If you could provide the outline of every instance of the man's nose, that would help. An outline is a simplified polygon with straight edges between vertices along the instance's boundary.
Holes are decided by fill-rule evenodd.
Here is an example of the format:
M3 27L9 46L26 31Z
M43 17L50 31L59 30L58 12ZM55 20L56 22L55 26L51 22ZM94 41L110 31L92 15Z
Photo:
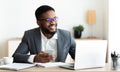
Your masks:
M49 23L52 24L56 24L56 21L53 20Z

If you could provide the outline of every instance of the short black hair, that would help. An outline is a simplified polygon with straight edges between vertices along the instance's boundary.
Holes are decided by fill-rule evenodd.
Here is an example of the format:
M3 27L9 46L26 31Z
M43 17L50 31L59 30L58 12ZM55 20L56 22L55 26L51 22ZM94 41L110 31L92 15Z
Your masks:
M50 10L56 11L54 10L55 9L50 6L46 5L45 5L41 5L43 6L38 7L35 12L36 19L39 20L39 17L44 13Z

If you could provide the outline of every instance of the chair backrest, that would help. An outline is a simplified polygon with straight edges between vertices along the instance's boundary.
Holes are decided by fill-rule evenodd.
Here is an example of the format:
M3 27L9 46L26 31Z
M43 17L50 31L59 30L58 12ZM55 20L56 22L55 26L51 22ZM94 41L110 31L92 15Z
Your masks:
M21 38L17 39L19 38L15 39L17 38L8 40L8 55L7 53L8 57L12 57L13 54L17 48L21 41Z

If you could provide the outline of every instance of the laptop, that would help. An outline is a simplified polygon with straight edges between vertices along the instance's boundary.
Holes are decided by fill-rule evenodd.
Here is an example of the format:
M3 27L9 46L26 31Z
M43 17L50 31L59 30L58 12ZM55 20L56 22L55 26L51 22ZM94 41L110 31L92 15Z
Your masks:
M71 69L77 70L75 69L86 69L95 68L104 67L105 65L106 58L107 44L107 40L76 40L76 47L75 60L74 64L67 65L61 66L59 67Z

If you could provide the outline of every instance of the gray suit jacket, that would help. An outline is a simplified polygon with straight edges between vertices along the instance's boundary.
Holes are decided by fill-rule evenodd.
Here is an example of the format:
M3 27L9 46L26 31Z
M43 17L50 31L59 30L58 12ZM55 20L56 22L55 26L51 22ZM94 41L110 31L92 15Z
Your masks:
M28 62L28 59L31 54L36 54L40 53L41 49L41 38L40 29L38 28L34 28L36 29L32 29L25 32L24 35L22 39L22 41L13 55L14 59L14 62L23 62L21 63L25 62ZM56 61L59 62L65 62L65 60L67 56L68 52L70 54L73 59L74 59L75 55L75 47L76 45L74 40L70 33L70 32L64 30L58 29L57 30L58 37L57 42L57 56ZM27 55L28 52L30 52L30 55Z

